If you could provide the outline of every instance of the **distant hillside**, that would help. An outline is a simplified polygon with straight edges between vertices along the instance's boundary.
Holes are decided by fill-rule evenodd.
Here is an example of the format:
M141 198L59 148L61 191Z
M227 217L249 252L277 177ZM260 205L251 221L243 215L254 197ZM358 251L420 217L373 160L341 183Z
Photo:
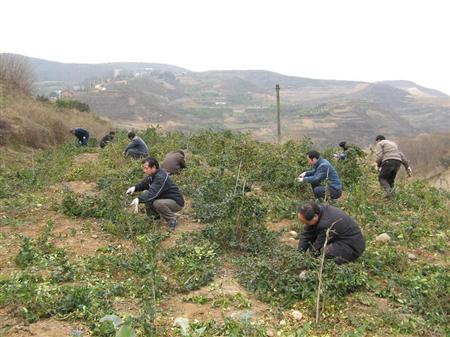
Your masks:
M4 84L0 82L0 151L2 156L5 150L9 151L13 148L29 147L34 148L45 148L63 143L69 139L76 139L68 132L72 128L82 126L86 127L90 131L91 137L99 139L110 130L111 126L109 122L93 114L72 109L57 108L56 105L50 102L41 102L23 93L7 90Z
M431 97L449 97L446 94L437 90L424 87L421 86L413 82L409 81L405 81L398 80L396 81L386 81L380 82L403 90L413 95Z
M364 146L372 142L375 134L384 133L389 137L409 137L431 132L448 132L450 128L450 97L441 92L406 81L387 81L372 83L349 81L325 80L288 76L263 70L244 70L193 72L176 66L148 63L66 64L29 58L36 75L38 92L48 94L51 90L72 88L75 98L87 103L99 114L113 119L118 124L143 128L151 124L158 124L169 130L193 131L204 128L250 131L259 139L274 140L276 132L275 117L276 108L275 85L281 86L282 139L297 139L309 135L318 145L335 144L343 139Z
M48 81L55 81L71 83L79 83L89 78L102 77L108 78L113 76L114 69L126 69L130 71L137 71L145 69L149 69L175 72L175 73L187 71L186 69L174 66L155 63L129 63L123 62L96 64L83 64L63 63L28 57L27 58L34 71L36 78L39 82Z

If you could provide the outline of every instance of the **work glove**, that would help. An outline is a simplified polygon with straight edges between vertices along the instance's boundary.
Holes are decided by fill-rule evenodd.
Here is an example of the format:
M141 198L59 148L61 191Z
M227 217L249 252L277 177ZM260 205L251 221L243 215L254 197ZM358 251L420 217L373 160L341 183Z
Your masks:
M306 173L307 172L304 172L300 174L299 177L300 179L300 177L303 178L305 177Z
M126 194L130 195L134 193L135 191L135 186L133 186L129 188L128 189L126 192Z
M133 208L134 213L138 213L139 211L139 200L140 199L136 198L131 202L130 206L133 206L134 210Z
M304 181L302 180L305 179L301 176L300 175L297 179L299 183L300 181L300 183Z
M411 167L408 167L406 171L407 171L408 178L409 177L413 176L412 175L412 171Z

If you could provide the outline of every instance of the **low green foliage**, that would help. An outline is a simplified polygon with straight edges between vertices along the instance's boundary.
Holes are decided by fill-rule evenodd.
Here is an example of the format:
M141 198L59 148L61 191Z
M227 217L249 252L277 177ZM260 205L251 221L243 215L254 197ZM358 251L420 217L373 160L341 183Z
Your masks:
M88 104L76 100L66 99L57 99L55 103L58 108L74 109L78 110L82 112L89 112L90 108Z
M166 253L165 258L166 263L170 267L170 271L173 275L179 291L188 291L196 289L208 283L213 279L214 271L218 266L218 245L203 238L194 236L190 238L184 238L177 242L177 246Z
M57 236L50 221L37 239L21 236L21 245L14 261L20 272L0 276L0 306L11 305L16 307L27 321L32 322L48 317L85 322L94 336L114 336L119 330L109 321L99 321L106 315L115 315L114 301L120 297L134 302L138 313L125 319L127 327L140 336L171 336L182 333L158 322L158 301L177 292L187 292L208 285L214 278L223 260L230 264L238 281L261 300L270 303L274 312L301 306L305 321L301 327L289 322L283 327L268 323L229 319L191 323L191 336L267 336L268 327L288 336L324 335L331 330L341 336L363 336L378 333L388 335L411 334L445 334L448 306L445 295L450 283L445 253L448 249L450 196L420 180L407 182L398 179L395 199L386 202L377 181L377 173L366 164L363 157L335 163L345 185L344 198L333 203L356 219L362 227L367 242L365 254L354 263L338 266L326 260L323 278L323 322L316 326L306 321L314 314L319 260L279 243L279 234L268 229L266 224L292 218L292 228L297 228L296 207L299 202L313 198L310 187L295 181L300 172L310 169L304 153L312 147L309 140L278 145L257 142L248 135L229 132L204 131L194 135L162 132L154 127L138 133L150 146L150 153L161 160L168 151L186 149L188 168L173 179L182 190L192 210L188 208L180 221L181 229L188 213L187 222L199 221L204 225L201 231L184 234L172 249L163 250L160 243L172 235L145 215L130 213L129 204L134 197L125 195L126 189L143 179L142 164L121 155L128 141L124 130L106 148L78 147L70 143L34 154L26 165L13 163L0 173L1 227L29 226L29 213L37 218L45 212L57 212L89 222L97 222L102 230L128 244L113 242L99 247L93 256L74 256L51 243ZM219 308L250 309L250 301L242 295L192 296L186 294L187 301ZM96 183L94 190L79 195L63 187L68 180ZM364 309L351 315L341 313L352 301L354 294L361 294ZM384 232L390 235L391 241L384 243L375 242L375 237ZM386 301L388 310L375 310L376 300ZM322 154L331 160L335 149L326 149ZM75 236L88 229L71 229L68 235ZM0 244L9 238L2 233ZM95 159L79 163L82 157ZM417 255L414 260L409 256L411 252Z

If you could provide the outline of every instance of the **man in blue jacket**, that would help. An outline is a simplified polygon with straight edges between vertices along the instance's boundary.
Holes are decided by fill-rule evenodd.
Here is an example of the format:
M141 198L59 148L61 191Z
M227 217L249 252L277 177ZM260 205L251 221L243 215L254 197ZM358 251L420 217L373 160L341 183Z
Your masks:
M135 159L137 159L145 157L148 155L148 148L144 141L132 131L131 130L128 134L128 138L132 141L128 144L124 151L124 155L129 156L130 156Z
M328 188L329 194L332 199L338 199L342 194L342 185L336 170L330 163L329 161L321 157L319 152L312 150L307 153L308 163L313 166L312 170L302 173L298 178L298 182L305 182L311 184L314 194L317 199L321 199L325 198L325 188L321 183L328 179Z
M126 193L130 195L135 192L144 191L141 195L133 200L131 204L134 208L134 210L137 214L139 203L145 203L147 214L156 218L162 217L169 223L170 229L174 230L178 224L178 215L174 212L179 212L184 206L184 200L183 195L178 187L170 178L168 173L159 167L157 159L153 157L148 157L142 161L143 165L143 170L146 176L142 182L129 188Z
M75 128L70 130L70 132L77 138L80 145L83 146L87 146L88 144L89 136L89 132L86 130L82 128Z

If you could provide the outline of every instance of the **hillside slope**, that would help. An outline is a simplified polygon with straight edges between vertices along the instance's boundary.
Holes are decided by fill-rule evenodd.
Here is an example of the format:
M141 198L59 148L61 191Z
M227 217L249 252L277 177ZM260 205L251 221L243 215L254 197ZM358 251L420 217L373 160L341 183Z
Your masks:
M82 126L89 130L92 137L101 138L111 127L109 122L91 113L81 112L75 109L57 108L55 104L50 102L42 102L24 93L8 89L6 86L0 83L0 145L4 151L9 147L17 147L24 146L34 148L45 148L63 143L73 137L69 132L71 128Z
M158 159L172 149L186 148L188 168L174 178L186 197L187 203L175 232L167 231L167 225L147 218L142 211L134 215L129 208L131 198L123 192L142 178L141 163L120 155L127 141L125 132L120 132L113 143L102 149L95 147L77 147L69 143L38 153L34 166L16 166L14 159L0 174L0 332L9 337L77 335L107 337L116 335L112 321L121 323L123 332L132 330L137 336L250 336L447 336L449 303L445 295L450 284L448 251L449 227L449 195L428 186L424 181L398 180L396 199L385 202L374 171L363 160L337 163L337 168L346 185L345 195L335 203L360 223L367 241L365 254L354 263L338 266L331 261L325 261L320 324L315 324L318 260L295 249L301 227L295 216L296 204L312 197L310 187L297 184L295 177L307 168L305 153L312 145L308 142L277 145L258 142L243 134L205 131L190 136L148 129L140 133ZM389 234L390 240L383 242L376 238L381 233Z

